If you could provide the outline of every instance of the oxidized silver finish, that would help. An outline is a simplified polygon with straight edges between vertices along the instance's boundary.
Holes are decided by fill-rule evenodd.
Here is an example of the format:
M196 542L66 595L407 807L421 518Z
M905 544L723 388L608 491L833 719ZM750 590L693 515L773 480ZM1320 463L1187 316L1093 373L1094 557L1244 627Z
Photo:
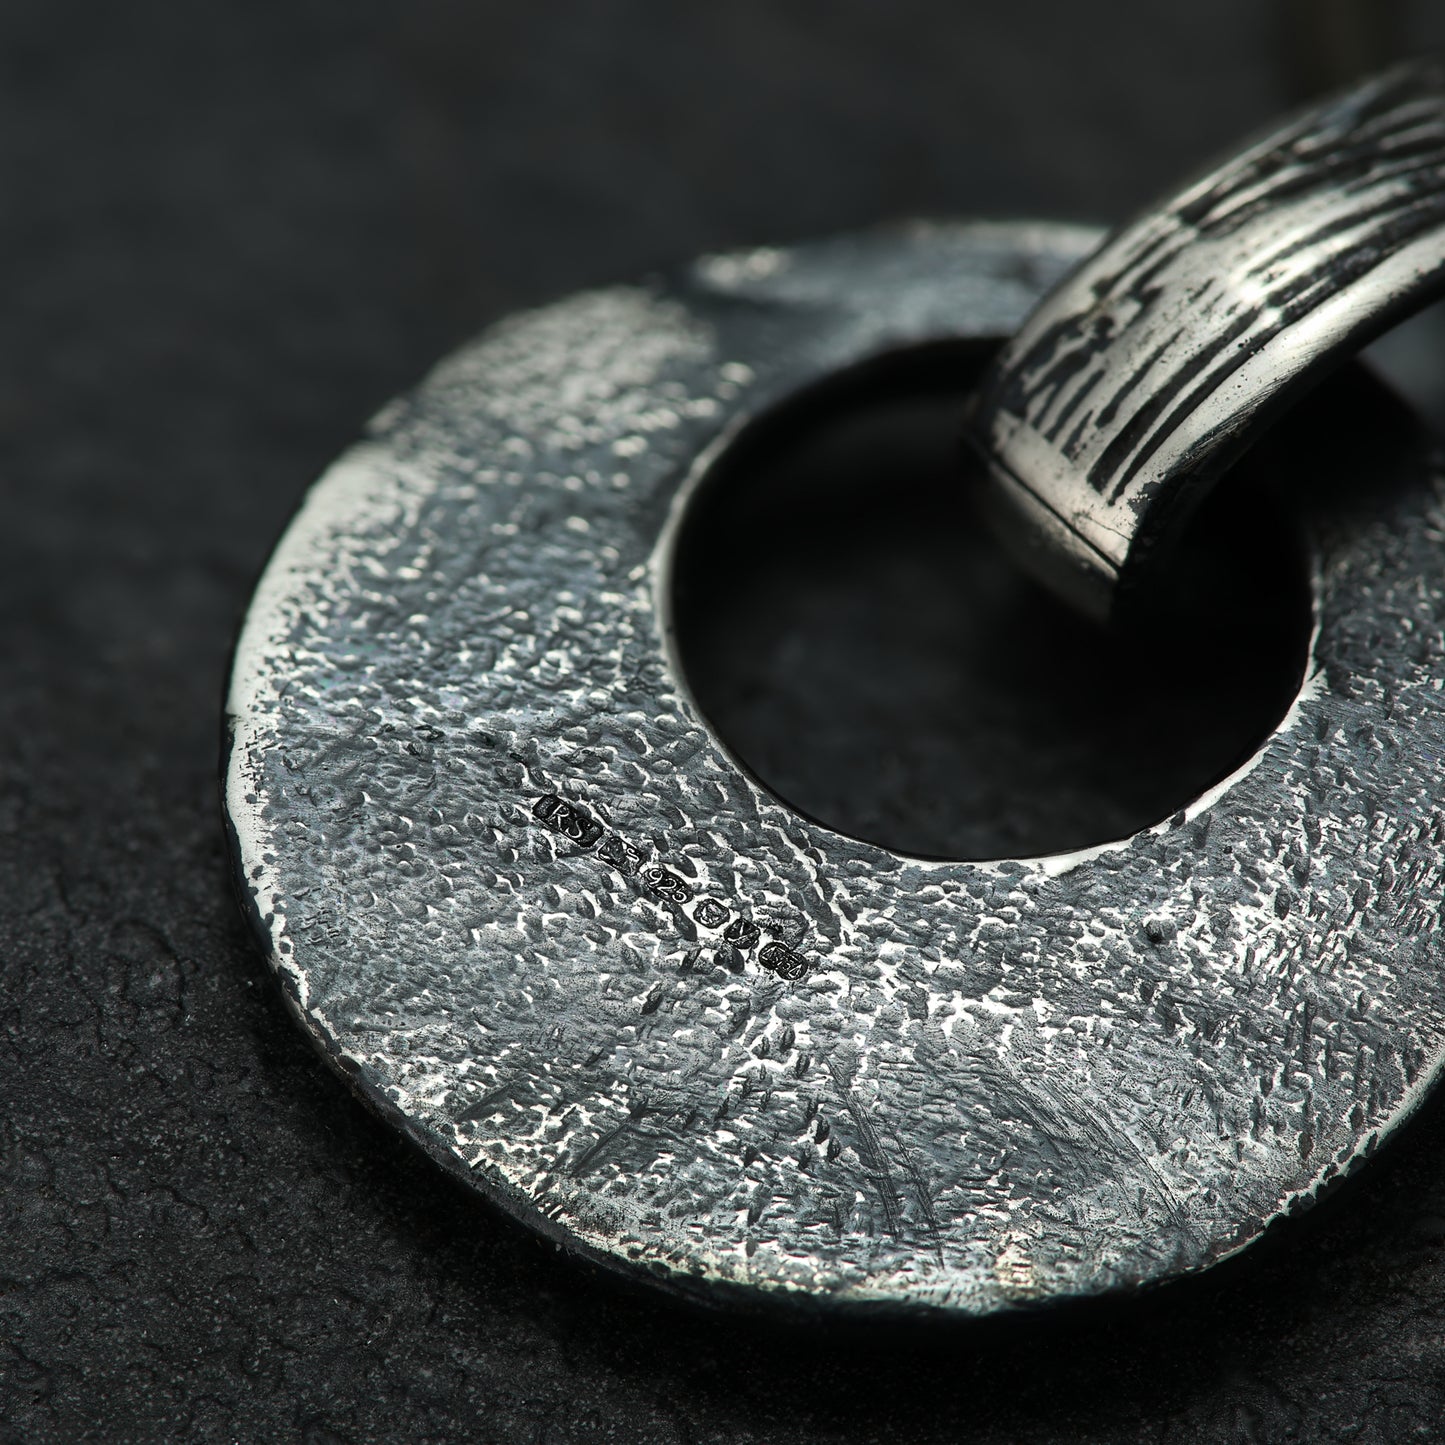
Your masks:
M269 564L241 639L230 701L228 809L255 920L302 1024L352 1084L449 1169L554 1239L677 1289L845 1307L895 1306L972 1313L1157 1280L1218 1261L1370 1152L1438 1074L1445 1038L1445 840L1439 785L1445 738L1445 510L1438 487L1399 496L1319 545L1318 636L1297 705L1246 768L1178 816L1117 844L1066 857L986 863L920 862L803 820L742 771L695 710L668 652L666 586L670 525L703 458L745 418L843 366L922 338L1010 334L1037 298L1096 243L1091 232L1040 226L941 226L709 259L670 283L589 293L504 323L444 364L318 483Z
M1098 616L1107 615L1117 593L1182 522L1197 497L1280 406L1387 326L1445 289L1445 63L1426 59L1395 69L1295 118L1125 228L1047 298L1003 352L981 391L972 431L992 470L1001 522L1023 559L1060 594Z

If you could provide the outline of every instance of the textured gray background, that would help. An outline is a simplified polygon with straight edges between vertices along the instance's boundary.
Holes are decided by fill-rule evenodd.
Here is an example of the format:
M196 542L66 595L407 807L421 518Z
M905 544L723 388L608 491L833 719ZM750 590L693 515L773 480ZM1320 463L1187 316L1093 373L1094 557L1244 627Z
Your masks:
M1349 1190L1215 1275L1140 1303L968 1330L820 1335L699 1316L592 1275L466 1198L370 1120L314 1058L281 1007L230 899L215 800L216 728L228 644L256 570L302 489L377 405L482 322L516 306L702 249L805 236L907 212L1116 216L1271 112L1285 92L1269 8L1253 2L1088 7L1036 1L984 8L922 4L549 5L101 3L15 0L0 13L0 246L9 283L0 346L0 548L0 1438L595 1441L1237 1441L1438 1439L1445 1395L1445 1115L1437 1104Z

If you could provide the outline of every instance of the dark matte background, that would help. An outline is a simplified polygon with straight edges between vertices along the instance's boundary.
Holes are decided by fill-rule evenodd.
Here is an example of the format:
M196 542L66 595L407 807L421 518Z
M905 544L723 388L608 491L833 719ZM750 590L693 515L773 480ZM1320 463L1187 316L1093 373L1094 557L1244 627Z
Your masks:
M772 0L386 4L371 0L9 0L0 10L0 247L6 287L0 353L0 1440L666 1442L1396 1441L1445 1438L1445 1113L1438 1101L1358 1180L1242 1258L1185 1287L1045 1318L942 1329L782 1329L672 1305L569 1261L443 1180L355 1104L292 1027L232 902L216 793L219 704L229 645L256 573L305 486L378 405L480 325L518 306L712 248L809 236L909 213L1118 217L1340 63L1297 31L1310 7L1252 0L962 3ZM1406 40L1445 39L1432 0L1417 5Z

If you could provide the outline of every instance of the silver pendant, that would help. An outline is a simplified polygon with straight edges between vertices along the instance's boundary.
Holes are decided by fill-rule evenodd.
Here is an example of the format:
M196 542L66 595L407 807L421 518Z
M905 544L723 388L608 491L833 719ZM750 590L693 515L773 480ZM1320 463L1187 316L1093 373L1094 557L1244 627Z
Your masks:
M1232 1254L1371 1152L1437 1076L1445 1043L1445 979L1437 930L1445 894L1445 814L1436 802L1445 746L1445 510L1437 478L1386 491L1362 477L1349 523L1317 528L1312 656L1294 707L1244 767L1179 814L1118 842L1068 856L978 863L914 859L831 832L767 793L730 754L692 702L669 643L669 569L678 522L695 487L749 419L844 369L921 341L1012 336L1045 292L1088 257L1099 237L1074 227L918 226L808 246L705 259L671 281L586 294L505 322L443 364L316 485L271 561L245 625L232 681L226 799L238 864L262 940L302 1024L351 1085L442 1165L540 1231L602 1262L708 1298L975 1313L1165 1279Z

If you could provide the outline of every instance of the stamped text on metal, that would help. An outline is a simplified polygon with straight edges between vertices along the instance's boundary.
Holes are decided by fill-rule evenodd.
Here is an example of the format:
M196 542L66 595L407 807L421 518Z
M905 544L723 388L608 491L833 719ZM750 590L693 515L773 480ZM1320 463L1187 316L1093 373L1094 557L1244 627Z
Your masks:
M626 876L638 878L644 888L656 898L685 912L694 899L694 890L681 876L658 863L645 863L645 851L600 824L580 806L549 794L539 799L532 807L532 815L539 823L585 850L595 849L595 855ZM732 909L713 897L702 897L687 914L699 928L721 932L721 941L744 954L760 942L760 929L732 899ZM776 939L763 943L757 957L760 966L787 981L800 981L810 971L811 961Z

